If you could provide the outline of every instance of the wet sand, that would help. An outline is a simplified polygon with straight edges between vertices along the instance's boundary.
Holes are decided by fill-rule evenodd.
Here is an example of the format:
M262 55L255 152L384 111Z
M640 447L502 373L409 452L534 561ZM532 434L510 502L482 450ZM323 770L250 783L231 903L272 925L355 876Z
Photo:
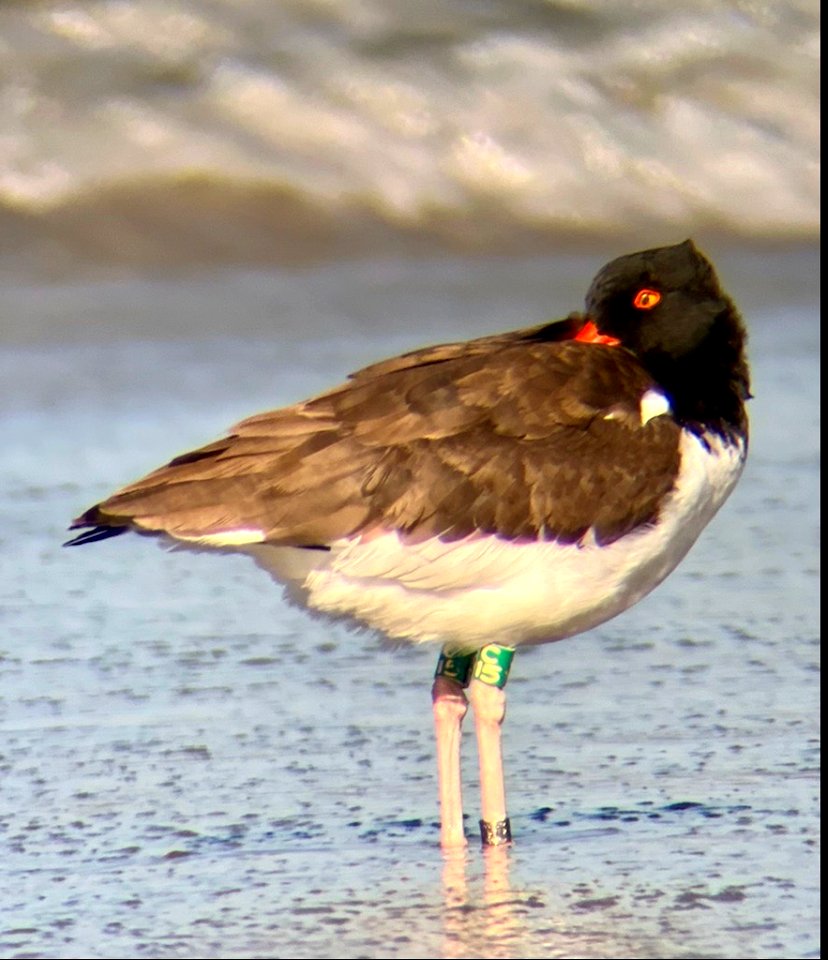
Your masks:
M371 635L354 635L287 606L265 576L245 559L164 552L143 538L124 538L72 551L59 549L68 519L100 496L188 447L218 435L237 418L320 390L362 364L407 347L536 322L577 305L594 263L569 260L565 279L537 260L361 265L289 273L228 274L163 283L10 288L0 363L4 455L0 465L0 588L2 592L0 762L0 955L11 957L817 957L818 447L818 320L812 252L778 258L724 251L722 273L749 320L754 376L752 452L743 481L682 567L645 602L612 623L572 641L518 653L510 682L505 745L514 848L481 853L474 837L477 806L473 736L464 742L470 843L466 856L445 860L439 850L429 692L436 650L389 649Z

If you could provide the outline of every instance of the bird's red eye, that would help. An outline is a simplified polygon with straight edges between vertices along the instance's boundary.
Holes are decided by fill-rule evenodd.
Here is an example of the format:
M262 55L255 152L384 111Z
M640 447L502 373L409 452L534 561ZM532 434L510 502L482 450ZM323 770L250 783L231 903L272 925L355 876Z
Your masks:
M661 294L656 290L648 288L643 288L638 291L633 300L633 306L638 309L645 310L653 309L661 300Z

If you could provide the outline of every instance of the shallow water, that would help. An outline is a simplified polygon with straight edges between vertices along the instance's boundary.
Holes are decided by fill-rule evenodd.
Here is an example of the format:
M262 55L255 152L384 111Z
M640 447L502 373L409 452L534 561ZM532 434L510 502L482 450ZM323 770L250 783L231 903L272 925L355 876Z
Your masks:
M473 837L478 805L472 736L465 742L469 852L445 861L439 850L429 692L434 650L388 647L288 608L264 575L245 559L165 552L137 536L74 550L59 550L67 520L108 491L251 413L305 396L371 360L415 345L536 322L576 307L600 258L337 266L296 272L222 274L179 281L7 288L1 359L3 455L0 465L0 591L2 598L0 761L0 955L12 957L817 957L817 875L818 503L817 271L812 250L759 255L722 249L715 260L750 323L754 386L751 459L736 492L680 569L639 607L588 635L518 654L511 676L505 746L514 848L481 853Z

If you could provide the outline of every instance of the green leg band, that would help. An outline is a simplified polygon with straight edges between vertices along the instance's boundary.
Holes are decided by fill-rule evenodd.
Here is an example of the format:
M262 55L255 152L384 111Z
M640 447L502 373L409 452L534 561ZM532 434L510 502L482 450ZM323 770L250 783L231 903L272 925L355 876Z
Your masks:
M486 684L500 688L505 687L515 652L514 648L507 647L492 643L485 646L477 652L472 677Z
M467 686L469 681L473 662L476 654L456 655L441 651L434 677L444 677L455 681L463 687Z

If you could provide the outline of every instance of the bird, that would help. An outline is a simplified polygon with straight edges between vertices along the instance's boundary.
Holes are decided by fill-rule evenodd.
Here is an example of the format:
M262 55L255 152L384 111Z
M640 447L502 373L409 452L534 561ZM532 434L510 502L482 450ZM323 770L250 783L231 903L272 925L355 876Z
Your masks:
M480 830L483 847L512 843L500 747L509 669L518 647L559 641L598 626L641 600L675 568L735 487L747 457L750 383L745 324L708 258L690 240L617 257L599 270L588 289L583 310L524 329L427 347L367 366L342 384L302 402L243 419L221 439L179 456L87 510L69 528L80 530L66 545L88 544L131 531L180 547L248 554L284 588L289 601L400 641L436 645L440 651L432 688L442 849L466 845L460 769L461 725L470 705L474 713L480 772Z

